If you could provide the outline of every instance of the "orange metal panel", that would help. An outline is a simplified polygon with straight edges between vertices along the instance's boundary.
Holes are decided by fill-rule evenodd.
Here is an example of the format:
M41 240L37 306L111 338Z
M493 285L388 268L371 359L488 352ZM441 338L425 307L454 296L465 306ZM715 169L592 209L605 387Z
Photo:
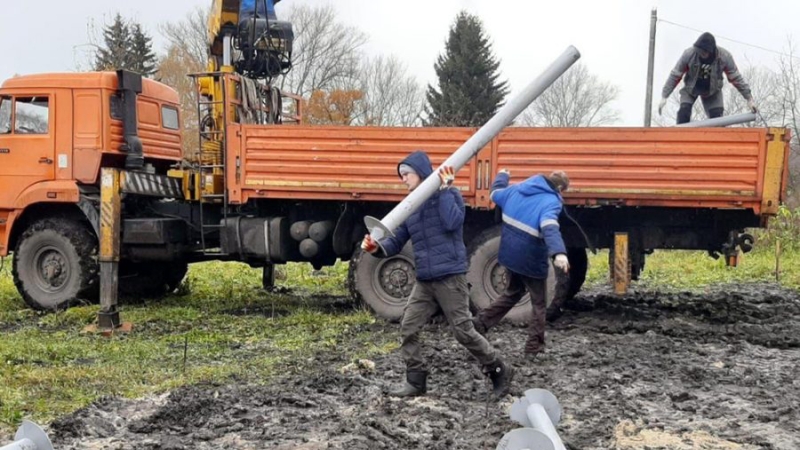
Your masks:
M499 135L497 166L511 169L513 181L520 181L534 173L545 173L556 169L565 170L571 177L571 189L565 196L567 203L578 204L614 203L631 205L666 206L708 206L760 208L760 183L766 146L766 131L762 129L688 129L668 128L633 129L619 128L585 129L546 129L512 128Z
M768 130L751 128L723 129L649 128L508 128L458 173L457 182L469 204L475 207L488 206L482 198L499 168L508 168L512 173L512 182L518 182L532 175L558 169L565 170L573 181L565 199L570 204L615 204L635 206L664 206L752 208L759 213ZM472 128L413 128L277 126L241 126L241 180L231 185L243 198L350 199L399 202L407 194L396 174L396 164L412 150L423 148L431 155L434 165L438 165L474 133Z
M265 196L272 198L299 198L318 199L332 194L339 199L357 198L390 201L399 201L407 195L406 187L400 182L396 170L397 164L414 150L423 149L428 153L434 166L439 165L474 133L475 129L441 128L421 128L266 126L244 125L241 129L242 141L241 190L263 190ZM458 172L456 183L466 198L473 196L476 165L473 161Z

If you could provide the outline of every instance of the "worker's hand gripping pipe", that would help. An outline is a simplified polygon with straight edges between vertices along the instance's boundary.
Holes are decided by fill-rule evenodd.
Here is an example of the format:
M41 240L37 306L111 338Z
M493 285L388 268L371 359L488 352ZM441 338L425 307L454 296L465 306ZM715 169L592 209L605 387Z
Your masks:
M489 142L507 126L529 105L571 66L580 58L580 53L575 47L570 46L538 77L514 98L507 103L482 127L444 162L440 167L448 166L457 171L462 167ZM378 241L384 237L393 235L393 231L409 217L421 205L434 193L439 189L440 179L436 176L429 176L399 204L381 220L369 216L365 218L365 223L373 238Z

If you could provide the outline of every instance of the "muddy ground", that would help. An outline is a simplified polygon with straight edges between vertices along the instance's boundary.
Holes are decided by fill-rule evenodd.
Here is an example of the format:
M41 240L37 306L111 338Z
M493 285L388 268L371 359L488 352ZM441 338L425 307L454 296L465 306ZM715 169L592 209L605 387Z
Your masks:
M490 339L518 369L513 391L514 397L533 387L550 389L564 407L559 432L568 449L800 449L800 294L769 284L722 287L703 294L636 292L619 299L600 289L583 293L548 332L548 350L533 361L523 354L524 329L504 325L489 334ZM489 386L471 360L442 325L431 324L425 332L431 369L429 396L410 400L388 398L383 391L403 379L403 365L398 353L376 359L374 373L367 367L341 374L340 369L351 362L334 353L320 354L315 362L287 369L284 377L266 386L238 385L187 387L160 397L137 400L106 399L51 424L50 430L56 449L229 449L495 449L503 434L517 427L506 415L512 395L500 402L489 401ZM378 334L395 326L379 323L368 328Z

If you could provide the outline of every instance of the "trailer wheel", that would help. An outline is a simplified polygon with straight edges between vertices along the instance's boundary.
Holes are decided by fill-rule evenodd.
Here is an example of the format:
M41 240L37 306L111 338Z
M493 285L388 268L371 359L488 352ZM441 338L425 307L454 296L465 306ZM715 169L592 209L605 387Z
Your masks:
M56 310L65 308L81 300L94 303L98 300L99 289L98 240L88 225L74 219L66 218L49 218L36 221L23 232L18 241L14 252L12 273L15 285L26 303L31 307L38 310Z
M402 317L409 296L416 282L413 252L409 242L400 253L390 258L377 258L357 248L351 260L348 275L348 287L354 299L370 307L377 316L393 322L399 321Z
M184 261L154 262L132 262L122 261L120 265L120 277L119 282L120 294L130 300L137 300L137 297L159 298L171 293L178 288L185 277L188 270L188 263Z
M495 226L484 231L471 242L468 249L468 257L469 267L466 280L471 284L470 296L473 303L480 308L486 308L500 296L508 281L506 271L498 262L501 226ZM571 266L567 300L571 299L580 290L586 275L587 262L585 250L569 248L568 255ZM530 318L530 296L526 293L517 305L506 314L506 319L515 324L526 324ZM556 282L555 272L551 264L548 274L546 299L549 306L555 296Z

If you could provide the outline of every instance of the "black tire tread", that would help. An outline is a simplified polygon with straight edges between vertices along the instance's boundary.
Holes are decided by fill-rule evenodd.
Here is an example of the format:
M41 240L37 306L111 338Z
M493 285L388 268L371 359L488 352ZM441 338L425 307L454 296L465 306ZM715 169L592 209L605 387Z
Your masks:
M68 217L56 217L40 219L32 223L22 234L18 240L14 253L12 272L14 283L18 291L27 305L36 310L56 310L68 307L79 300L87 300L93 303L97 303L99 292L99 265L98 258L99 244L94 232L90 229L89 224L77 219ZM74 248L80 259L80 268L81 280L80 287L75 295L53 307L44 306L39 302L24 284L20 277L19 268L21 255L24 255L26 242L37 234L46 230L55 231L65 239L67 244Z

